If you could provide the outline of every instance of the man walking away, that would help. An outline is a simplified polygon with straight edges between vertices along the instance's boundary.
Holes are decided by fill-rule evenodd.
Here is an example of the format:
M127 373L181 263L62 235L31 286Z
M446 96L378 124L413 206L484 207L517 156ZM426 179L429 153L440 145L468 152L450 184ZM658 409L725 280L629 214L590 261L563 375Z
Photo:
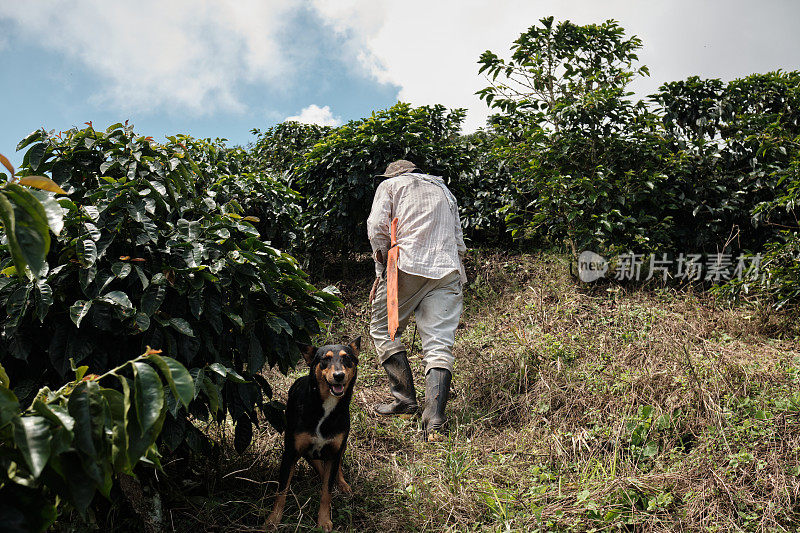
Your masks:
M420 333L425 369L425 405L422 416L423 438L434 441L446 428L445 407L448 399L454 360L452 349L463 305L462 288L466 280L461 257L466 250L456 200L440 177L423 174L411 161L399 160L388 165L385 173L378 176L387 178L377 188L367 223L367 230L376 265L376 278L370 297L372 312L370 331L380 361L388 375L393 402L374 406L379 415L406 414L416 412L418 408L411 370L406 349L399 339L413 312ZM387 253L390 246L390 225L394 218L398 218L397 233L398 258L397 293L399 323L395 340L391 340L388 329L386 266Z

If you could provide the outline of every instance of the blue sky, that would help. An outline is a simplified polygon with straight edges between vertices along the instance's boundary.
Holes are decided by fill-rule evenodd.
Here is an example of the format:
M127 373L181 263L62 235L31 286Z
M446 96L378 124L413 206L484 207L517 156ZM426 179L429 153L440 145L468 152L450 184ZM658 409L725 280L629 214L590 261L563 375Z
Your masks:
M167 134L186 133L199 137L225 137L235 145L249 142L252 128L265 128L292 117L311 122L337 124L394 104L399 99L417 105L438 103L468 109L467 131L482 126L488 110L473 93L486 83L477 73L476 60L486 48L503 55L516 37L540 18L549 15L583 24L613 18L645 42L639 58L651 68L651 78L639 80L633 87L640 96L654 91L661 83L694 75L730 79L758 71L800 69L799 1L703 0L640 1L626 0L435 0L307 0L140 0L133 2L98 0L0 0L0 68L3 74L0 90L0 151L17 164L22 155L13 152L19 139L38 127L61 130L90 121L98 128L129 119L139 133L161 139Z

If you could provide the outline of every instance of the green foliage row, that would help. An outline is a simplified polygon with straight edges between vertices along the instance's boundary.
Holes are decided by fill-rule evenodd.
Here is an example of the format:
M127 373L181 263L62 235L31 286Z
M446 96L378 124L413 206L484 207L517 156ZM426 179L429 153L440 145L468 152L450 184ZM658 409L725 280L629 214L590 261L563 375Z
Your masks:
M377 184L374 176L383 172L389 163L398 159L409 159L429 173L450 178L457 175L467 162L456 141L465 114L463 110L449 111L442 105L413 108L407 104L399 103L389 109L373 113L370 117L350 122L329 132L306 151L290 175L290 185L302 194L306 203L302 220L307 246L312 250L327 250L341 252L368 248L365 225Z
M517 236L555 247L567 243L575 253L588 248L609 255L628 250L645 253L744 251L765 253L768 274L760 282L745 281L735 292L757 290L781 307L800 295L796 274L798 167L800 163L800 72L775 72L754 75L728 82L695 78L665 84L647 101L633 101L626 85L649 71L637 64L641 40L627 36L615 21L583 26L566 21L557 23L550 17L531 27L513 43L508 61L487 50L478 60L490 84L477 94L500 113L491 118L486 136L493 138L492 153L479 173L504 197L500 210Z
M195 431L186 418L233 417L242 447L247 445L259 411L280 426L280 408L271 399L270 385L257 374L266 363L287 371L299 357L296 342L307 342L318 330L318 320L330 314L338 302L334 296L310 286L295 259L266 243L255 226L259 224L285 240L281 224L291 225L296 194L263 173L242 172L237 153L230 155L218 144L172 136L165 145L137 135L127 126L116 124L101 132L90 127L57 135L37 130L20 143L19 149L27 148L20 175L48 173L67 193L54 205L63 212L63 228L53 240L46 260L28 276L0 277L0 303L8 312L0 322L0 361L14 378L16 396L27 403L40 387L62 383L70 370L70 360L103 371L118 366L152 345L185 365L200 383L201 394L187 407L169 413L167 444L173 450ZM5 256L0 267L11 267L11 256Z

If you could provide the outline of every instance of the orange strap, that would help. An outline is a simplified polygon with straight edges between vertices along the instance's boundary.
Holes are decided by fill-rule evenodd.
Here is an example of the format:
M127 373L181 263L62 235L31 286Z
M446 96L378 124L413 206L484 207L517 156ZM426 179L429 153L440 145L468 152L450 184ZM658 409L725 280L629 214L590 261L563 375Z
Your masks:
M395 335L399 325L398 286L398 270L397 265L399 250L396 235L398 219L394 218L391 223L391 245L387 255L387 299L388 329L391 340L395 340Z

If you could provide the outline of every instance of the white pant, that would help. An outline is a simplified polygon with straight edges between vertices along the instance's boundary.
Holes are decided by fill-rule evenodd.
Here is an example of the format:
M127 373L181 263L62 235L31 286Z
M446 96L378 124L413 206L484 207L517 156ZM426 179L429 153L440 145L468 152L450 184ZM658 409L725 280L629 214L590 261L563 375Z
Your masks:
M431 279L398 271L398 305L399 325L394 342L388 334L388 319L386 301L386 281L381 277L372 305L370 333L375 344L380 364L396 353L406 350L399 338L406 327L413 311L422 343L423 358L426 373L432 368L443 368L452 372L454 360L452 350L455 338L455 331L458 325L463 306L462 287L459 271L455 271L440 279Z

